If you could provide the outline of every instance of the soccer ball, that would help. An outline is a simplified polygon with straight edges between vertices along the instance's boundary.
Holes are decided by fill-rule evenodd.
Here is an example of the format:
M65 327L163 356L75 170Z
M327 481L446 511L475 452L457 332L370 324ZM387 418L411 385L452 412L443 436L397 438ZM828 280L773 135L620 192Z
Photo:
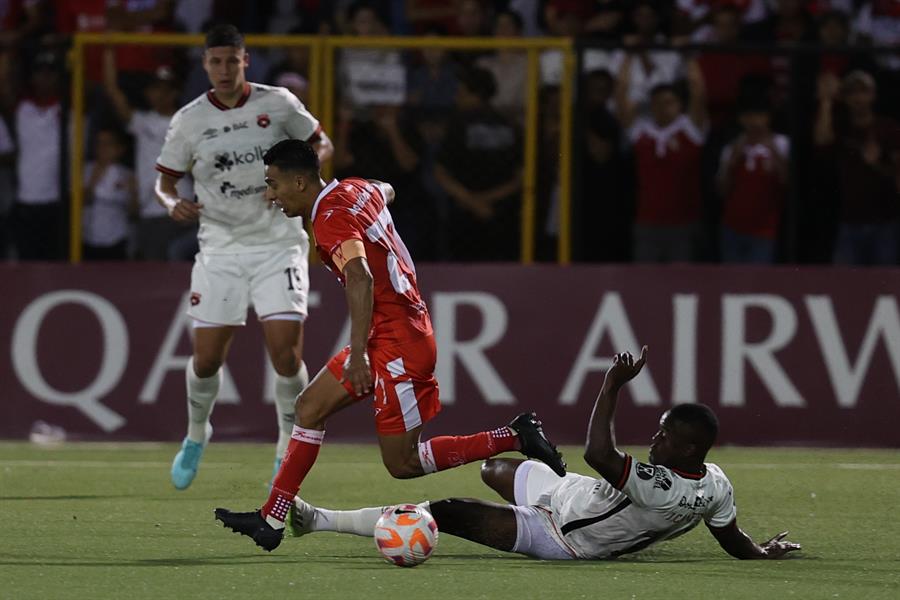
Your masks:
M438 531L436 522L429 512L414 504L403 504L389 507L376 523L374 533L376 547L387 561L398 566L411 567L421 564L430 557L438 541Z

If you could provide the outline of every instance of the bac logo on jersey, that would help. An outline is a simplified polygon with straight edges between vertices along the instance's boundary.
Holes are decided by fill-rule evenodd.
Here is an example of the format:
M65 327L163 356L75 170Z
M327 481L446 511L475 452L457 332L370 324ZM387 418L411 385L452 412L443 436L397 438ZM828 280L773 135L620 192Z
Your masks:
M190 302L191 306L197 306L201 301L201 294L200 294L196 292L191 292L190 298Z
M655 467L644 463L639 462L636 466L636 473L640 479L645 480L649 480L653 478L655 474Z
M257 122L258 126L262 128L266 128L270 125L271 121L267 114L261 114L257 116Z

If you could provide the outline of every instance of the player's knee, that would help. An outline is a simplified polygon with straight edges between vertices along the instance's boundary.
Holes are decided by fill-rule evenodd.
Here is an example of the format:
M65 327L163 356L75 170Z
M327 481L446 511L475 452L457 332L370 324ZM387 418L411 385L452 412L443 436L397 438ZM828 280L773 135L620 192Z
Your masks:
M194 371L197 377L202 378L206 378L214 376L218 371L222 363L217 357L200 355L195 355L193 361Z
M424 474L423 470L417 456L413 459L401 460L398 461L385 458L382 460L391 477L398 479L409 479L418 477Z
M298 397L295 403L295 407L296 421L299 426L305 428L320 428L324 425L328 415L324 406L301 393Z
M296 376L300 368L300 360L293 348L288 348L284 350L276 353L271 356L272 365L277 374L283 377L291 377Z

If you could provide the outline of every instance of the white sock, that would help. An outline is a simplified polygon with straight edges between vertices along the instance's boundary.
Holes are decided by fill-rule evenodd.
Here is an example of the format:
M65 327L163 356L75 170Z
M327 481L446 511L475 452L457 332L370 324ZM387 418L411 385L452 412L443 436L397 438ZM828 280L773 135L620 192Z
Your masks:
M348 533L368 537L374 537L375 524L388 507L368 507L363 509L344 511L316 508L311 531L331 531L341 533Z
M290 441L295 421L295 410L296 398L308 384L309 380L308 370L305 363L301 361L298 373L291 377L286 377L276 374L275 383L275 399L279 430L276 448L276 457L283 457Z
M221 371L217 371L215 375L207 378L201 378L196 375L194 368L193 356L188 362L186 369L186 382L189 423L188 424L188 438L197 443L206 443L206 430L219 388L221 379Z
M371 507L345 511L315 508L315 515L312 522L311 531L329 531L341 533L348 533L366 537L374 537L375 524L389 506ZM417 505L430 513L430 505L427 501Z

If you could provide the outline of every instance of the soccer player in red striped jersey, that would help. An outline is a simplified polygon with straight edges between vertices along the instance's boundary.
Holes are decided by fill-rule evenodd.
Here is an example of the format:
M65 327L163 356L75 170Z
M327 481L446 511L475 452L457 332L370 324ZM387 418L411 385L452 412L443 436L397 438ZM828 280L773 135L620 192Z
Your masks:
M300 140L285 140L272 147L263 158L266 169L267 197L289 217L303 216L312 222L319 256L345 288L351 323L351 344L329 361L297 399L296 422L290 443L265 505L258 511L238 513L216 508L216 518L233 530L253 538L260 547L270 551L278 546L283 536L285 517L301 484L317 458L329 416L350 405L374 394L374 412L382 458L390 474L397 478L413 478L515 450L543 461L560 476L565 475L565 463L544 435L535 414L524 413L505 426L467 436L441 436L420 442L422 427L440 411L438 384L434 376L436 348L428 309L419 292L414 264L392 221L388 207L395 193L390 184L351 177L326 184L320 177L318 156L312 146Z

